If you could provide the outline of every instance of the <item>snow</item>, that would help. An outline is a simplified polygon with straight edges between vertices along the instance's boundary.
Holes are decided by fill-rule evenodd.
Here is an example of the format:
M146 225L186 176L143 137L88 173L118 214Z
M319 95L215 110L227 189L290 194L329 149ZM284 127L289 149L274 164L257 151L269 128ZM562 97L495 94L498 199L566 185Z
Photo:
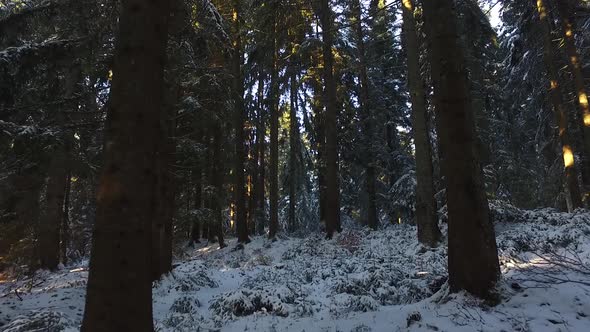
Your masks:
M468 331L590 331L590 214L580 211L570 214L550 210L524 211L496 204L493 208L496 220L497 239L503 277L498 289L501 299L500 305L492 306L463 293L449 294L446 282L446 249L444 244L435 249L424 248L415 240L416 228L409 225L391 225L380 231L348 230L328 241L320 234L312 234L306 238L280 238L275 243L258 236L243 248L237 248L235 239L229 239L229 246L223 249L213 244L186 250L186 259L176 262L174 272L154 284L154 318L157 331ZM81 323L87 274L87 261L54 272L38 271L33 279L0 282L0 331L76 331Z

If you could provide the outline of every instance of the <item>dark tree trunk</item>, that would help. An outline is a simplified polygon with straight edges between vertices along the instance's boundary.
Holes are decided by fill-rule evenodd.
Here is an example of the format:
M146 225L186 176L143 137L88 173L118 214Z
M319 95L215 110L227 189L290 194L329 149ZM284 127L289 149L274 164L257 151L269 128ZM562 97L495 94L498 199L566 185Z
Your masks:
M296 230L296 204L297 198L296 192L297 188L296 183L298 145L299 127L297 116L297 81L294 65L291 69L290 86L290 113L289 136L290 149L289 156L289 206L288 217L289 231L292 232Z
M587 91L584 82L584 77L581 68L582 60L576 46L574 36L574 24L573 11L568 0L556 0L562 27L564 39L566 55L569 60L568 64L572 75L576 96L576 102L579 108L580 116L579 124L581 128L582 136L582 143L583 151L581 161L582 181L584 185L584 189L583 200L588 206L590 197L590 108Z
M66 122L65 113L61 110L57 110L56 121L61 128L61 132L58 136L59 140L50 155L46 185L46 189L45 202L46 208L40 219L38 239L38 250L40 262L40 268L53 270L57 269L60 259L60 249L61 227L63 223L64 212L64 203L66 187L66 179L68 175L68 148L72 134L70 130L65 128ZM64 90L64 97L68 99L72 97L76 91L79 76L79 69L74 65L66 75Z
M69 243L70 230L69 227L69 209L70 205L71 183L71 172L70 167L71 163L71 159L68 159L68 167L67 174L65 182L65 194L63 206L62 222L61 231L61 254L62 262L65 266L68 262L67 250ZM67 150L69 155L71 150L69 147Z
M54 270L58 268L60 253L60 229L63 217L63 206L65 194L67 172L66 157L64 144L62 141L52 154L47 177L45 198L46 208L41 216L40 221L38 239L38 249L40 261L40 268Z
M163 72L166 55L167 29L169 14L168 1L162 0L149 1L123 0L121 10L113 68L114 76L111 89L106 127L105 160L98 190L96 223L93 236L85 310L82 326L82 332L99 331L153 331L151 284L150 233L154 212L157 175L156 162L157 147L160 136L160 122L162 114L164 90Z
M279 115L279 93L278 70L278 53L276 35L276 19L273 19L272 46L273 57L272 59L270 101L270 187L270 195L269 193L270 206L269 238L274 239L278 230L278 202L279 198L278 181L278 137Z
M352 5L352 10L354 18L354 25L359 61L358 74L360 82L360 93L359 98L361 110L360 109L364 142L364 152L363 159L365 170L365 193L367 196L367 201L366 214L363 219L363 223L367 225L374 230L378 228L378 222L376 200L375 169L375 160L372 147L373 141L373 116L370 103L369 88L369 82L367 72L367 66L363 27L362 26L362 14L361 5L359 0L353 0Z
M581 207L582 203L574 159L574 152L568 128L569 125L567 112L563 100L564 100L559 82L559 76L554 54L554 48L552 40L550 23L547 16L547 10L543 0L537 0L536 3L539 15L543 38L543 54L545 65L550 83L550 96L558 128L558 133L561 146L565 169L565 189L567 206L570 212L577 208Z
M167 129L166 134L163 138L163 146L161 154L163 161L163 169L161 174L162 188L162 201L157 203L162 205L161 211L163 222L162 247L162 252L160 256L161 275L169 273L172 269L173 224L175 207L176 187L176 180L173 174L172 168L175 163L176 147L175 137L176 127L176 122L175 102L173 101L168 105L169 109L168 115L163 125Z
M168 112L165 112L161 120L161 135L158 148L156 167L157 174L156 199L155 215L153 216L152 233L152 279L157 280L163 275L171 271L172 249L172 228L174 209L175 185L171 167L174 163L175 149L174 133L176 124L174 120L174 103L171 99L167 104ZM171 96L176 93L170 93Z
M241 71L242 67L241 23L241 12L239 0L233 0L234 20L234 45L232 63L232 67L234 87L233 88L235 108L234 112L235 136L235 149L236 149L234 166L235 176L234 190L235 194L236 216L236 226L239 243L246 243L250 242L248 235L247 219L246 200L244 167L245 158L244 135L244 103L243 99L244 91L244 84Z
M320 80L315 78L312 80L313 92L313 99L312 106L315 116L315 120L314 127L316 138L317 163L318 185L319 220L321 224L326 225L326 186L325 141L325 116L322 105L323 104L321 100L322 88Z
M485 95L485 79L483 61L485 61L482 52L483 52L479 42L489 31L482 31L480 17L470 12L465 14L464 19L460 28L465 40L465 62L469 74L472 105L476 128L476 144L475 148L480 160L480 164L484 167L491 162L491 151L488 144L489 140L483 138L490 136L489 121L490 115L486 112ZM469 1L465 5L477 7L473 10L479 10L475 1Z
M252 125L251 146L251 152L249 160L250 170L249 186L250 186L250 202L248 211L249 219L249 229L251 235L256 235L258 230L258 214L257 210L259 206L259 192L258 188L259 182L259 171L260 167L258 165L260 150L258 146L259 142L258 136L260 136L259 125L257 124L255 129ZM257 116L253 110L252 115L252 123L258 123ZM260 109L259 101L257 101L256 109Z
M193 172L193 176L194 184L193 182L194 190L194 207L196 211L200 211L202 207L202 187L201 182L202 178L201 163L201 158L197 155L197 164ZM201 225L200 215L198 216L190 216L194 219L191 228L190 241L192 245L196 243L200 243L200 223Z
M200 213L203 206L203 164L206 162L207 158L200 155L197 155L194 169L192 171L192 188L194 191L194 195L192 198L192 204L197 215L191 215L192 221L190 235L190 244L191 246L197 243L200 243L201 233L204 238L205 236L205 227L206 221L203 221ZM195 133L195 137L198 142L202 142L202 136L197 128ZM202 234L201 231L201 225L202 227Z
M211 136L208 136L203 140L207 142L207 165L205 171L208 180L204 182L212 185L220 166L219 161L215 160L215 151L216 147L215 136L215 128L211 132ZM215 218L210 218L207 214L207 228L208 232L205 235L209 244L216 242L216 237L218 232ZM207 197L204 201L205 209L208 213L214 210L217 198L217 192L212 193L208 191Z
M333 40L333 17L329 2L329 0L321 0L319 13L323 34L323 48L324 76L325 94L324 99L326 107L325 117L326 135L326 148L325 146L326 157L326 238L332 238L334 232L340 230L340 203L338 161L337 125L338 107L336 91L336 84L333 73L333 63L334 61L332 52Z
M14 196L15 196L14 210L15 210L17 229L15 237L19 240L27 236L27 232L36 226L39 221L40 211L40 194L43 182L43 178L39 174L39 165L34 165L19 170L14 178L12 187L15 188ZM37 264L38 254L33 257L29 257L36 262L31 262L31 266L36 268Z
M223 189L223 171L221 153L222 138L221 135L221 124L216 124L214 128L213 139L213 155L212 160L214 164L212 178L212 183L214 187L214 190L212 202L212 208L214 217L212 222L214 226L210 228L210 232L215 232L217 236L217 239L221 248L225 247L223 222L221 193Z
M458 40L454 1L450 0L423 1L424 21L429 43L429 52L434 90L434 98L437 115L436 120L441 152L441 169L445 179L448 214L448 258L449 284L452 291L464 290L483 298L494 298L493 290L500 276L500 272L494 230L489 214L488 202L485 194L482 173L474 147L476 143L475 128L467 74L464 64L464 56Z
M259 109L257 129L257 137L258 175L256 188L257 196L256 216L257 222L257 230L259 235L264 235L265 219L265 134L266 130L265 125L264 102L263 103L264 93L264 73L261 67L260 72L258 90L258 97Z
M416 23L414 17L414 6L412 0L402 0L403 22L402 28L407 58L408 74L408 84L412 106L412 116L415 147L416 177L417 181L416 194L416 222L418 230L418 240L422 243L429 246L436 246L441 237L438 223L433 176L433 170L428 125L428 114L426 104L426 96L420 71L418 35L416 29Z

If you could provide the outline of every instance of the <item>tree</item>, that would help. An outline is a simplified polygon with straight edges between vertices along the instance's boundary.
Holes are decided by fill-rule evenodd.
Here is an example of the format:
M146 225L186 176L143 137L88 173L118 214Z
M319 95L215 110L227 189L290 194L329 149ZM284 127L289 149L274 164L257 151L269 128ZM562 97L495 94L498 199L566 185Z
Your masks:
M169 11L168 1L158 0L147 2L136 0L124 0L121 7L120 22L114 59L113 78L107 118L107 139L104 152L105 160L98 190L96 224L93 235L85 311L81 331L123 331L134 330L153 331L150 267L150 250L152 219L157 177L156 166L157 141L160 136L160 121L162 116L164 83L163 76L166 53L167 31Z
M239 0L233 0L234 45L232 63L232 68L234 87L234 103L235 146L235 155L234 170L235 182L234 187L235 193L236 215L236 225L239 243L246 243L250 242L248 235L246 200L244 166L245 161L244 130L244 126L245 122L244 117L244 87L242 71L242 66L241 9Z
M336 84L333 72L333 64L334 60L332 50L334 28L332 24L332 11L330 7L329 0L321 0L319 11L320 24L322 28L323 46L324 81L325 89L324 101L325 105L325 126L326 144L325 148L326 158L326 218L325 222L327 238L332 238L334 231L341 231L340 220L340 197L339 184L337 123L338 109L336 91Z
M289 204L288 217L289 231L292 232L296 229L296 215L297 193L297 179L296 175L298 166L299 138L299 124L297 116L297 105L298 85L294 65L292 65L290 77L290 89L289 128Z
M255 193L257 197L255 210L256 226L259 235L264 234L265 218L265 154L266 118L263 99L264 99L264 72L261 67L259 75L258 94L258 107L257 136L257 159L256 161L258 169L257 175L258 174L255 185Z
M575 43L573 11L571 7L572 5L570 0L556 0L558 12L560 18L566 53L568 60L568 65L572 74L573 81L576 95L575 100L579 108L580 113L579 117L580 121L578 122L581 128L582 142L582 147L581 170L583 183L585 187L583 199L587 202L590 189L590 106L588 100L587 90L584 83L584 78L581 67L581 59Z
M561 146L565 172L565 187L567 207L570 212L577 208L582 206L582 204L574 159L574 149L570 139L568 117L563 100L563 96L559 82L559 76L554 55L554 48L552 44L551 27L547 17L548 13L543 0L536 0L539 22L542 30L543 44L543 57L547 73L550 83L549 92L552 105L558 127L558 136Z
M418 238L421 243L431 246L436 246L441 236L438 226L438 222L433 176L433 171L428 123L428 114L426 104L426 97L420 71L418 38L414 16L414 5L412 0L402 0L402 15L403 21L402 28L407 60L407 77L412 107L412 117L415 148L416 178L417 182L416 195L416 222L418 230Z
M365 193L367 197L367 202L366 213L363 222L371 228L375 230L378 226L377 207L376 203L375 166L375 160L372 147L373 141L373 123L374 119L370 105L369 86L364 35L362 23L362 8L359 0L353 0L351 6L351 10L353 14L353 18L358 58L358 68L357 70L360 83L359 101L360 107L362 132L364 137L364 151L363 158L365 165Z
M278 56L277 33L277 21L276 16L278 12L277 8L278 4L274 1L273 5L275 10L273 14L272 23L270 28L271 36L271 50L272 54L271 73L271 82L269 102L270 114L270 159L269 170L270 182L269 201L270 209L269 238L274 239L278 230L279 223L278 218L279 191L278 184L278 165L279 167L278 142L279 108Z
M424 20L429 46L429 54L434 92L434 101L436 112L436 122L441 154L441 169L446 187L446 196L448 212L448 259L449 283L451 291L465 290L481 298L492 298L494 288L500 276L500 272L494 231L489 214L489 209L484 187L481 168L475 150L476 138L467 72L464 66L464 55L458 40L454 1L450 0L423 1Z

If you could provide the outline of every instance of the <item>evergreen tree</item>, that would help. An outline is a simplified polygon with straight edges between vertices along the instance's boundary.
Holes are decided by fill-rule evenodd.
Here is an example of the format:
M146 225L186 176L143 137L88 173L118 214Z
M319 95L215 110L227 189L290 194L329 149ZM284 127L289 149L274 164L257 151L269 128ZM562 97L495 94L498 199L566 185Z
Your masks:
M412 106L412 114L416 162L416 223L418 227L418 238L420 242L434 247L440 239L441 235L438 226L438 221L435 197L431 151L428 123L428 114L426 104L426 96L420 71L419 47L414 14L414 5L412 0L402 0L403 28L408 71L408 84Z
M448 258L449 284L452 291L465 290L477 296L488 298L493 297L493 289L500 276L500 272L494 230L489 214L489 208L484 189L483 178L477 155L475 151L476 137L473 111L463 53L459 43L456 22L456 8L453 1L449 0L425 1L423 6L434 90L434 101L437 112L436 122L441 152L441 169L445 180L449 230Z
M107 141L105 151L105 162L97 196L97 219L93 237L93 244L83 325L82 331L107 330L153 330L150 267L149 251L151 239L150 234L157 177L156 166L157 141L160 136L160 120L162 115L164 82L163 78L169 9L167 0L148 3L130 0L123 1L113 71L114 75L107 121Z

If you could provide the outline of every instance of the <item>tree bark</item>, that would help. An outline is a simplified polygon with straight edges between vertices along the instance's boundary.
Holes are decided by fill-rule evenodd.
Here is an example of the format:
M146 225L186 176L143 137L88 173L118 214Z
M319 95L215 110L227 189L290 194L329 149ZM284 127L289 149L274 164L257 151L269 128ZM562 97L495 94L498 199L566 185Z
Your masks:
M325 152L325 116L323 108L323 104L321 95L322 91L321 78L314 76L311 81L311 83L313 98L311 106L314 114L315 148L317 152L316 159L317 168L319 217L320 224L326 225L326 181Z
M289 162L289 206L288 217L289 231L292 232L296 230L296 203L297 199L296 188L297 158L298 146L299 126L297 116L297 81L296 76L295 67L292 64L290 82L290 113L289 136L290 143Z
M370 103L369 88L369 82L367 72L367 65L364 38L364 34L362 26L362 14L361 5L359 0L352 0L352 10L354 18L354 26L359 60L358 73L360 84L360 92L359 97L362 126L364 141L364 153L363 160L365 163L365 193L367 196L367 205L366 214L364 217L364 223L374 230L378 228L378 224L376 200L375 171L375 160L372 147L373 141L373 116Z
M259 235L264 235L265 219L265 138L266 132L265 125L264 102L263 103L264 91L264 73L261 67L259 76L258 93L258 99L259 109L257 129L258 169L257 188L256 186L257 198L256 214L257 224L257 230Z
M557 0L557 8L559 13L565 45L565 49L568 60L568 65L571 71L576 95L576 103L580 111L579 122L582 134L582 143L583 151L581 161L581 167L582 181L584 185L583 201L587 204L590 197L590 106L588 100L588 92L584 83L584 77L581 68L582 62L579 53L575 44L573 11L567 0Z
M251 242L248 235L247 216L244 166L245 158L245 148L244 144L245 140L244 127L245 120L244 113L244 102L243 98L244 92L244 85L242 73L241 17L240 0L233 0L234 34L234 45L232 63L232 67L234 87L234 98L235 150L234 174L235 178L234 184L236 211L236 226L239 243L246 243Z
M551 27L547 16L548 14L543 0L536 0L537 10L538 11L543 38L543 56L550 84L549 92L558 128L558 135L562 150L565 170L565 187L566 201L570 212L577 208L581 207L582 203L574 159L574 151L568 128L568 117L563 100L564 100L559 82L559 76L554 55L554 47L552 43L551 31Z
M160 120L163 112L164 86L163 74L166 55L167 29L169 14L169 2L165 0L144 1L136 0L123 0L122 4L114 60L113 77L106 124L105 160L98 190L96 223L93 236L85 310L81 331L85 332L100 331L153 331L150 261L151 238L150 233L154 211L157 175L156 168L157 141L160 137Z
M161 275L169 273L172 269L173 226L175 207L176 187L176 180L173 174L172 168L175 163L176 149L175 133L176 131L176 120L175 101L174 99L168 104L169 110L168 115L164 120L163 126L166 126L165 136L163 136L163 146L162 150L163 168L161 175L162 185L162 201L157 203L162 205L163 232L162 237L162 252L160 256ZM176 97L176 93L173 93L172 98Z
M15 239L19 240L28 235L27 233L36 226L39 221L40 211L40 194L43 183L43 179L39 174L40 171L38 163L32 165L28 165L22 169L19 169L17 173L14 177L12 187L16 189L14 193L15 199L14 206L17 228ZM37 267L38 254L33 257L27 257L32 260L30 265L35 268Z
M433 169L428 124L428 113L426 105L426 96L420 71L418 35L416 29L416 23L414 17L414 4L412 0L401 0L403 21L402 26L403 36L407 58L408 78L408 84L412 106L412 117L415 148L416 178L417 182L416 191L416 222L418 230L418 240L423 244L430 246L436 246L440 240L441 236L438 223L433 176Z
M429 43L429 53L434 89L434 98L437 114L436 119L441 151L441 169L445 179L448 214L448 259L449 283L451 291L465 290L481 298L494 298L493 290L500 276L500 272L494 230L489 214L489 208L484 189L482 172L474 148L476 141L474 121L463 51L459 46L455 15L456 9L452 0L423 1L424 22Z
M326 108L325 115L326 137L326 148L325 146L326 157L326 238L332 238L335 231L340 231L340 202L338 160L338 148L337 127L338 107L336 91L336 84L333 73L333 63L334 61L332 52L333 40L332 12L330 7L329 0L321 0L319 14L322 28L323 40L324 83L325 87L325 93L324 100Z
M63 216L63 204L65 196L67 169L64 142L61 142L52 155L47 176L45 201L46 203L46 208L41 216L39 230L38 239L39 243L38 247L40 268L52 270L56 270L59 264L60 250L60 232Z
M213 221L214 225L210 231L211 232L215 231L220 248L224 248L226 245L224 241L224 232L222 210L222 205L221 194L223 187L223 167L219 166L222 165L221 150L222 141L221 132L221 124L216 124L213 130L213 162L216 167L213 167L212 181L214 187L214 191L212 203L212 208L214 216Z
M63 206L62 222L61 231L61 254L62 262L65 266L68 262L67 250L69 245L70 230L69 227L69 213L71 190L71 171L70 167L71 163L71 159L67 159L68 167L65 183L65 194ZM68 149L68 155L72 152Z
M71 131L65 127L66 123L66 118L64 112L60 110L56 110L56 121L61 130L59 136L59 142L50 155L48 170L46 181L45 210L41 216L40 221L38 239L39 243L38 248L40 263L40 268L52 270L56 270L60 261L60 248L61 228L63 223L64 211L64 203L66 187L66 179L68 175L68 146L70 142ZM72 98L76 90L79 76L79 69L74 65L66 74L64 89L64 97L67 99Z
M278 230L278 202L279 198L278 177L278 137L279 115L279 93L278 70L278 62L277 29L277 25L276 18L273 18L273 29L271 37L272 41L272 52L273 52L271 73L270 110L270 194L269 192L270 208L269 239L274 239Z
M194 183L193 182L194 190L194 206L195 210L200 211L202 204L202 186L201 182L202 178L201 163L201 158L197 155L197 165L193 171L193 175ZM191 245L193 244L200 243L200 223L201 225L200 215L198 216L192 216L193 222L191 226L191 230L190 239Z

